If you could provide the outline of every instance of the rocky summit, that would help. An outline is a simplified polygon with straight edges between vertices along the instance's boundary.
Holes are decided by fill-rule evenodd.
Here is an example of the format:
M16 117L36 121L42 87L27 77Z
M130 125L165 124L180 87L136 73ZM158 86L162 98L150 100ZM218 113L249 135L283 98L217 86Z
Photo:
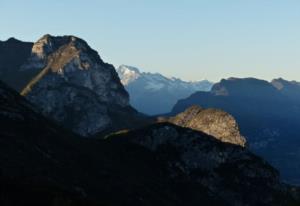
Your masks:
M182 127L185 127L204 132L208 134L213 136L219 140L223 142L227 142L233 144L239 145L244 147L246 143L246 139L241 135L236 120L229 114L221 110L217 109L204 109L196 105L193 105L185 110L185 111L173 117L167 118L160 118L159 122L160 121L166 121Z
M134 109L129 106L129 97L120 81L116 72L113 66L102 61L102 60L96 51L90 48L88 44L83 40L74 36L63 36L55 37L50 35L46 35L33 44L30 55L18 69L15 73L23 74L24 72L32 74L30 79L26 78L26 83L20 93L37 106L44 115L51 118L77 133L85 136L89 136L100 132L113 130L119 128L127 127L131 121L137 120L139 115ZM15 82L24 81L23 75L15 75Z

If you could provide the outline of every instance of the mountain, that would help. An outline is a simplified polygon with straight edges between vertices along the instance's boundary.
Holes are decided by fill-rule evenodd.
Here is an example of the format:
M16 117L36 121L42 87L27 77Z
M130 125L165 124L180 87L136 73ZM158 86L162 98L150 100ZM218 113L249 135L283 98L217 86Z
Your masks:
M31 52L28 56L27 52L28 48L31 44L27 44L25 55L20 57L15 56L19 63L13 68L13 72L8 81L5 75L0 75L0 78L16 89L31 102L38 106L44 115L51 118L77 133L86 136L90 136L100 132L107 132L129 127L136 125L143 121L143 115L137 113L129 104L129 98L128 94L121 83L113 66L102 61L102 60L96 51L90 48L88 44L83 40L74 36L60 36L56 37L49 35L45 35L32 45ZM19 49L13 45L8 48L10 51ZM12 52L12 58L7 60L9 62L14 61ZM1 50L5 53L7 49L5 48ZM18 86L14 87L14 81ZM26 44L15 41L22 45ZM8 40L5 44L10 44Z
M170 112L172 108L179 99L188 97L188 96L196 91L207 91L211 89L212 83L206 80L194 82L183 81L179 79L175 78L168 78L158 73L152 73L140 72L137 68L125 65L121 65L117 70L119 76L123 85L124 85L130 96L130 101L131 105L139 111L146 114L151 115L161 114Z
M291 82L280 80L273 80L272 83L262 80L251 78L231 78L227 79L223 79L218 83L215 84L210 92L197 92L185 99L179 100L172 110L172 114L176 114L183 111L192 105L199 105L204 108L219 108L229 113L236 119L242 133L246 138L249 146L251 150L267 159L274 166L280 170L285 181L291 182L296 184L300 184L300 164L299 166L300 155L299 151L300 143L298 136L300 131L300 103L297 95L300 91L295 82Z
M35 205L55 206L102 205L118 206L131 205L168 205L172 206L197 205L288 205L297 201L293 196L297 190L281 183L279 179L278 172L267 163L244 148L239 146L221 142L215 138L204 133L166 123L157 123L137 130L120 132L111 135L104 139L82 138L40 115L34 106L16 92L0 82L0 185L0 204L6 206L16 205L20 206Z
M184 112L180 113L173 117L165 118L160 118L160 121L164 122L164 121L172 123L179 126L188 128L206 133L213 136L222 142L226 142L244 147L246 143L246 139L241 135L236 120L229 114L221 110L215 109L204 109L196 105L195 105L186 109Z

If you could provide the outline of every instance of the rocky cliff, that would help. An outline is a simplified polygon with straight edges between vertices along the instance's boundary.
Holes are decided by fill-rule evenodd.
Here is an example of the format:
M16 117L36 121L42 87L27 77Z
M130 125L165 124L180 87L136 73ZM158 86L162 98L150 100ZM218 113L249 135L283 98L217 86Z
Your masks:
M110 131L130 127L136 123L140 122L143 117L136 112L129 104L129 97L120 81L116 72L113 66L102 61L102 60L96 51L90 48L88 44L83 40L74 36L62 36L56 37L49 35L45 35L32 46L31 53L19 68L15 72L15 78L11 78L16 82L22 81L26 83L20 93L37 106L45 116L49 117L77 133L86 136L90 136L100 132ZM21 74L30 73L30 79Z

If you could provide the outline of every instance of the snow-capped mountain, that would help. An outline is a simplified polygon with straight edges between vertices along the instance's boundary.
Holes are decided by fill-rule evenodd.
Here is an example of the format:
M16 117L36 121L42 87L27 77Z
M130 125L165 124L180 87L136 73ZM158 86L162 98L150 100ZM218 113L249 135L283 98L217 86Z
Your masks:
M206 80L198 81L184 81L178 78L169 78L157 73L142 72L137 68L130 66L125 65L121 65L117 70L119 76L123 85L124 85L130 96L130 101L131 105L141 112L152 115L165 113L170 112L171 109L179 99L187 97L196 91L209 91L211 88L213 83Z

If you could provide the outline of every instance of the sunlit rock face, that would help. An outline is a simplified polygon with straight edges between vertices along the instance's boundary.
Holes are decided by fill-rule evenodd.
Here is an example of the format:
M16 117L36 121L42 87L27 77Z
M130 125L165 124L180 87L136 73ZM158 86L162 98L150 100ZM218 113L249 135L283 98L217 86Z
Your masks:
M43 114L50 117L76 132L85 136L91 135L100 132L109 127L113 124L110 110L123 110L129 107L129 97L121 83L113 66L103 62L97 52L89 47L89 45L83 40L73 36L65 36L57 37L45 35L33 45L31 56L26 63L22 65L21 70L39 70L39 72L26 86L20 93L35 104L41 109Z
M185 110L185 111L173 117L167 118L160 118L160 121L166 121L175 124L179 126L185 127L204 132L208 134L213 136L219 140L223 142L227 142L233 144L239 145L244 147L246 143L246 139L241 135L236 120L229 114L221 110L217 109L204 109L198 106L194 105Z

